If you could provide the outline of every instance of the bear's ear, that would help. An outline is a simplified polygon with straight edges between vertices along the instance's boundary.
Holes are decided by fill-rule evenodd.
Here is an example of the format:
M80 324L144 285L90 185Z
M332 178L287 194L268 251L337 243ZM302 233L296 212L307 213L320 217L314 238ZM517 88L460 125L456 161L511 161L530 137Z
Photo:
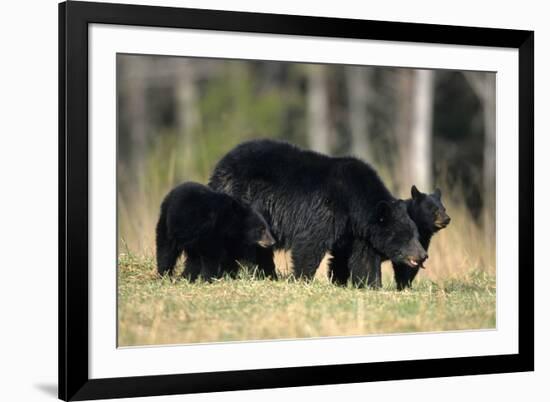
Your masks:
M434 196L439 199L441 199L441 194L442 196L441 190L438 188L437 187L434 191Z
M384 223L388 220L391 215L391 206L388 202L384 201L381 201L377 204L376 209L375 218L378 223Z
M422 194L417 188L414 184L411 188L411 196L413 200L417 200L421 198Z

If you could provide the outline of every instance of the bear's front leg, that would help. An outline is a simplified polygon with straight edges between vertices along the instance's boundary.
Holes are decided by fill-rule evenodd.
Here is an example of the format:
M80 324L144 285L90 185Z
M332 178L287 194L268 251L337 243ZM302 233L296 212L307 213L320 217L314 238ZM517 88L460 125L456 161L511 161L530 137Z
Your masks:
M196 281L200 275L205 281L210 281L215 278L219 277L221 264L221 256L217 255L209 255L203 252L196 250L189 250L187 254L183 276L192 282Z
M223 260L221 256L201 255L201 277L206 281L211 281L221 276L223 270L222 265Z
M419 268L414 268L410 267L405 264L399 264L393 263L394 275L396 284L398 290L403 290L403 289L411 287L413 281L419 270Z
M256 245L255 252L255 259L254 263L257 264L259 271L263 273L264 276L273 279L277 279L276 269L274 261L274 254L272 248L263 248Z
M233 278L237 276L239 270L238 257L234 255L226 255L221 259L220 266L220 273L216 276L220 277L226 274Z
M320 245L313 240L302 240L293 244L292 251L293 274L298 278L312 279L314 276L325 254L326 250Z
M350 275L350 271L348 263L350 257L351 249L348 247L334 247L331 253L332 257L329 261L329 277L332 282L338 285L345 286L349 279Z
M365 286L375 289L382 287L381 268L381 257L370 245L366 240L358 239L354 239L353 242L350 257L348 263L350 271L352 282L356 286L361 287Z

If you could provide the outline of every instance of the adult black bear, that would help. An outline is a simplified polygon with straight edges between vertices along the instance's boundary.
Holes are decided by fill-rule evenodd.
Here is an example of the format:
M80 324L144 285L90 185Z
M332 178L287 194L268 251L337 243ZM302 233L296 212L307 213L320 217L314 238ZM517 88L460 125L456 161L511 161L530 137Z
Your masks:
M248 206L226 194L216 192L201 184L188 182L177 186L166 196L161 205L160 216L156 229L157 266L159 274L172 273L177 260L183 251L187 254L184 276L193 281L200 275L206 280L218 277L225 272L235 273L238 267L236 260L243 258L251 246L256 244L262 247L270 247L275 243L266 222L261 215Z
M408 213L417 226L419 234L419 240L425 250L428 250L431 238L438 231L444 228L449 224L451 219L446 212L446 210L441 200L441 191L437 188L433 194L426 194L421 192L413 185L411 189L411 199L406 200ZM410 287L419 270L417 267L412 268L406 265L393 263L396 284L399 290Z
M395 262L417 267L428 257L419 242L416 226L408 215L405 202L395 199L386 188L374 170L367 164L351 157L336 158L301 149L287 143L269 140L257 140L243 143L232 150L219 161L210 179L209 186L250 204L264 216L277 240L276 249L291 249L295 276L312 278L325 253L329 250L333 256L330 267L336 280L342 282L350 276L356 285L381 286L380 264L382 259L390 259ZM273 269L273 249L257 250L256 263L268 271Z

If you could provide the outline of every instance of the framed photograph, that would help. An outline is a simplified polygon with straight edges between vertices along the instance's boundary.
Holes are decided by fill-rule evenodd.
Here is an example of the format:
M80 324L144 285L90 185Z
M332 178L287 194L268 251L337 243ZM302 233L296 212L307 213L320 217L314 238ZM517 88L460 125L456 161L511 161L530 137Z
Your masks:
M534 370L534 162L534 32L528 31L69 1L59 4L59 397L66 401L528 371Z

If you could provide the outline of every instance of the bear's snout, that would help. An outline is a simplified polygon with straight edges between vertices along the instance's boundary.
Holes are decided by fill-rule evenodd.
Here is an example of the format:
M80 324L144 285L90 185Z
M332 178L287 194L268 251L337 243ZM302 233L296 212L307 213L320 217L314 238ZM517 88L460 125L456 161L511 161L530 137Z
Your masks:
M450 222L451 220L450 216L445 213L442 213L438 214L435 224L436 228L441 229L445 228Z
M275 244L275 240L269 230L265 230L262 235L262 236L259 242L258 240L258 245L259 245L264 248L268 248L273 246Z

